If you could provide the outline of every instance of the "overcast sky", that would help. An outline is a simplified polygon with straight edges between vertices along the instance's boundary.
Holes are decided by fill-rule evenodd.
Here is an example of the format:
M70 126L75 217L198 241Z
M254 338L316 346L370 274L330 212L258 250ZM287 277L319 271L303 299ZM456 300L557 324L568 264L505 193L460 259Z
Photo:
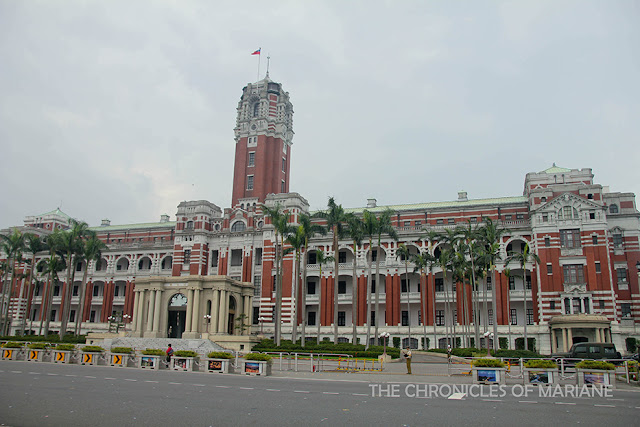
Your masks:
M470 199L522 195L525 174L556 165L571 168L592 168L597 182L619 191L640 193L640 2L636 1L268 1L36 1L0 0L0 228L22 224L23 218L61 207L63 211L94 226L107 217L115 224L158 221L163 212L174 218L180 200L205 199L227 208L231 199L236 108L244 85L257 79L258 58L250 53L262 47L260 78L264 76L267 55L271 56L270 76L289 92L295 111L290 188L308 199L313 209L324 208L329 195L346 207L365 206L367 197L377 198L379 205L454 200L459 190L467 190Z

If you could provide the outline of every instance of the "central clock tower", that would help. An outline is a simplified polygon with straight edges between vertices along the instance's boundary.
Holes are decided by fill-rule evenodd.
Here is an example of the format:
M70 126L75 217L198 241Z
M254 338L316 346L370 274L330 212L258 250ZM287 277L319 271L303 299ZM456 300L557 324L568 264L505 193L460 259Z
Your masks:
M283 91L281 84L272 81L268 75L262 80L245 86L237 110L237 119L234 131L236 144L232 200L232 207L245 207L264 203L266 196L271 193L276 194L289 192L290 154L294 132L292 126L293 109L288 92Z

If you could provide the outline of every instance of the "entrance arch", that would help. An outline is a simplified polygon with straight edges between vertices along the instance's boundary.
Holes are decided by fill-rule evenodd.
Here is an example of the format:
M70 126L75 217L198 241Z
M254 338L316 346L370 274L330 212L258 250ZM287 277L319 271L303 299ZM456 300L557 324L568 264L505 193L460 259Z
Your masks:
M181 338L185 330L187 305L187 297L181 293L177 293L170 299L168 307L168 315L167 338Z
M228 321L227 333L232 336L234 333L235 311L236 313L236 301L234 297L230 295L229 300Z

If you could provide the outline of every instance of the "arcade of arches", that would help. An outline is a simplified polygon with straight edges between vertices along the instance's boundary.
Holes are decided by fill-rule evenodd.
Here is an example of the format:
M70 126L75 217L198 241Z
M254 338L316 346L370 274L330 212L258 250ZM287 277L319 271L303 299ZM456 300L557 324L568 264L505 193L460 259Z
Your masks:
M252 309L253 287L251 283L241 282L222 276L185 276L180 278L174 277L153 277L137 279L135 286L135 303L133 319L133 336L149 338L181 338L196 339L219 335L247 335L250 330L242 325L249 322Z

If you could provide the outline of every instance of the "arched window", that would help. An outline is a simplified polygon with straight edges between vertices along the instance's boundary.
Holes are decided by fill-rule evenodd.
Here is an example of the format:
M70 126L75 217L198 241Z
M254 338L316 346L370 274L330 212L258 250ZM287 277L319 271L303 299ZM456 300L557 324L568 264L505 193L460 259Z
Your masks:
M240 221L238 221L234 223L231 228L231 232L241 232L245 230L245 226L244 222Z
M258 117L259 115L259 109L260 105L259 102L256 102L253 106L253 117Z
M194 222L192 221L187 221L186 225L186 229L189 230L194 228Z
M609 207L609 213L614 214L619 212L617 204L611 204Z
M558 218L566 220L571 219L578 219L578 210L570 206L563 206L558 212Z
M161 265L162 269L168 269L172 268L172 256L167 256L162 260L162 264Z

